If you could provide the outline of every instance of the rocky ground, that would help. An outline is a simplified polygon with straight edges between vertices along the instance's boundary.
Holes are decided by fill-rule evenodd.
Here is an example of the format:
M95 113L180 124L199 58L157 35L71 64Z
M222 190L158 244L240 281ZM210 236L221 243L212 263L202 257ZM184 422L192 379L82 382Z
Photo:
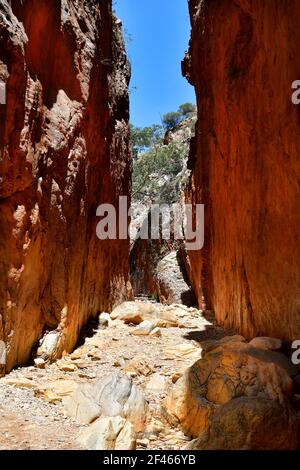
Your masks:
M102 313L97 321L87 326L76 349L50 365L47 361L56 345L54 331L43 338L33 365L16 369L0 380L0 449L71 449L112 450L155 449L159 450L206 449L297 449L300 445L300 415L299 368L292 364L281 339L260 337L250 341L216 325L211 312L204 312L178 304L166 305L140 299L133 302L126 302L118 307L110 314Z
M148 417L145 430L138 434L137 449L181 449L185 447L189 438L184 435L176 425L166 420L162 407L167 391L187 367L200 357L201 351L198 340L223 337L226 333L203 316L199 310L180 306L164 307L164 317L172 320L175 317L179 327L158 328L152 336L137 336L132 333L139 328L132 323L127 324L118 319L109 322L109 326L92 325L83 343L73 353L50 365L43 364L43 360L37 361L37 365L19 368L0 380L0 449L77 449L82 447L77 440L78 434L88 427L67 416L63 400L79 386L93 384L115 372L120 372L130 377L149 403Z

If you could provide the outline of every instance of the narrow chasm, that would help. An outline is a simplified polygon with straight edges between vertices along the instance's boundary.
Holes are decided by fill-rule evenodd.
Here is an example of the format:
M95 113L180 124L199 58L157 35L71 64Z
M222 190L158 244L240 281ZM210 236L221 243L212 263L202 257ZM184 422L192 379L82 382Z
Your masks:
M291 450L300 449L299 292L300 252L299 244L300 218L297 208L300 181L299 138L299 63L300 13L297 0L250 1L162 0L89 0L1 0L0 11L0 450L95 450L110 451L149 450L170 451L195 450Z

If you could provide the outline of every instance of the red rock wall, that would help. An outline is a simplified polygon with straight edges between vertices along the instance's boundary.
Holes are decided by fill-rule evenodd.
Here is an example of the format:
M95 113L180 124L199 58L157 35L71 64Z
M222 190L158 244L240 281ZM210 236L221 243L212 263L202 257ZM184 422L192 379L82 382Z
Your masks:
M189 165L194 170L187 199L206 204L205 248L200 252L190 254L192 278L201 304L203 292L208 307L215 310L218 321L228 327L232 327L249 337L260 334L282 337L290 340L300 338L300 198L300 108L291 103L291 83L300 77L300 6L298 0L189 0L192 23L192 35L189 53L184 62L184 72L196 89L199 118L196 138L192 146Z
M117 203L119 195L127 195L130 191L130 154L128 144L128 99L127 88L130 72L123 46L120 24L112 15L110 0L95 1L71 0L3 0L0 6L0 79L6 80L7 104L0 107L0 339L6 343L7 357L6 371L29 360L31 352L44 331L57 329L61 334L57 355L74 347L81 328L88 318L111 308L131 294L128 279L128 261L129 243L125 241L100 242L96 237L96 208L101 203Z

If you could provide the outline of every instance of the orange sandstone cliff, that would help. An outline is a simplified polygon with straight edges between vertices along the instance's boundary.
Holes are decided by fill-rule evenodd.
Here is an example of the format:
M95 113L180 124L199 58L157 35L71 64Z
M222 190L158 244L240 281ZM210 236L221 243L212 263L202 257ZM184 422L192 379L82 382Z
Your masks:
M232 327L249 337L260 334L280 337L289 340L300 339L300 108L292 104L292 82L300 78L300 9L298 0L189 0L192 25L190 49L183 64L184 73L196 89L199 117L195 139L192 145L189 166L193 170L187 200L205 204L205 248L200 252L191 252L189 258L192 281L200 303L204 294L206 306L215 310L218 321L227 327Z
M128 96L127 92L130 70L124 50L120 22L112 15L111 0L94 1L72 0L3 0L0 5L0 78L6 87L6 105L0 105L0 334L2 362L6 352L6 371L30 359L31 352L45 332L56 332L50 347L53 358L72 349L76 342L81 328L91 316L108 309L126 298L130 291L128 280L128 259L129 243L125 241L99 241L96 237L96 208L101 203L117 203L119 195L127 195L130 191L130 155L128 141Z

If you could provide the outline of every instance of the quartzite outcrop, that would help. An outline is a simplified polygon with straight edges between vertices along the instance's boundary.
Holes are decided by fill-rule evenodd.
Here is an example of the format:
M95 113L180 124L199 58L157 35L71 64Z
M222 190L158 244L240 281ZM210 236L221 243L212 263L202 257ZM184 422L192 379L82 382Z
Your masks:
M130 70L124 50L120 22L112 14L111 1L58 0L3 0L0 6L0 78L6 85L6 104L0 107L0 339L6 348L6 371L30 358L31 351L45 331L57 331L57 337L47 343L55 346L54 352L57 356L75 345L82 325L97 312L109 309L126 298L131 289L128 283L128 257L129 245L127 241L99 241L96 236L96 207L102 203L118 203L118 195L127 195L130 191L130 155L128 141L128 96L127 92Z

